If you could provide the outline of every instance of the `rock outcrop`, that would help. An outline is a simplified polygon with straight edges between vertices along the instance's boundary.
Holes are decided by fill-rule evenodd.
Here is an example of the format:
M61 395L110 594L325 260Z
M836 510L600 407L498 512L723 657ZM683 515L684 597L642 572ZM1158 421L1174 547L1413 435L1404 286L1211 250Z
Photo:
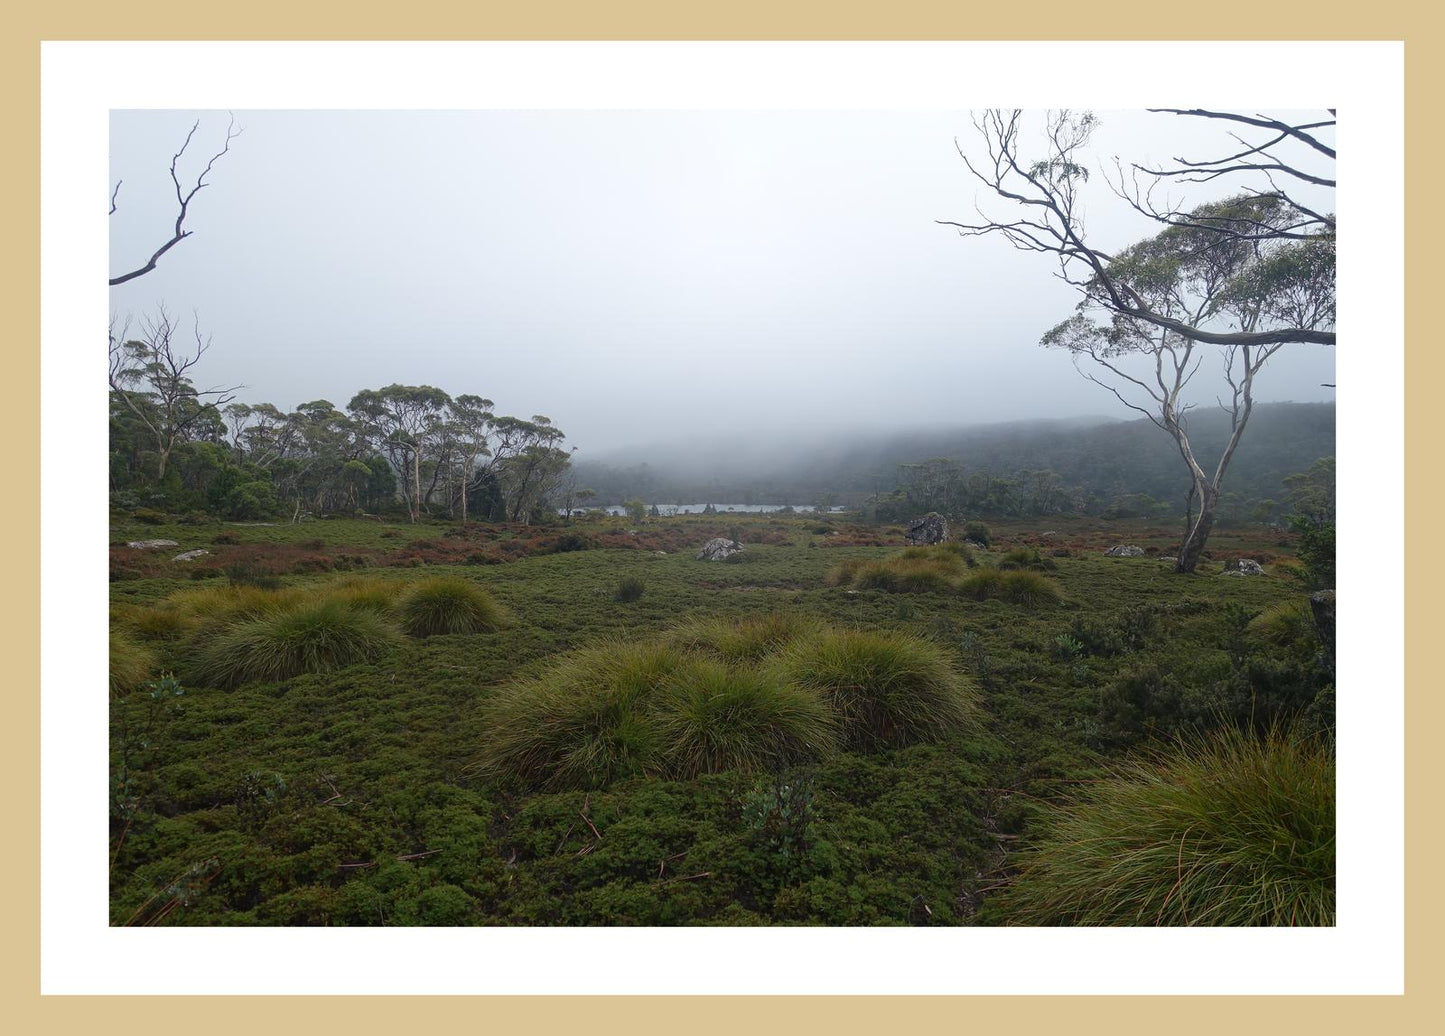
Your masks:
M1259 576L1265 574L1264 568L1256 561L1242 558L1225 563L1223 574L1231 576Z
M744 549L741 543L727 538L717 537L704 544L697 556L698 560L713 561L725 561L741 553Z
M948 538L948 526L945 518L935 512L931 512L909 524L906 533L907 542L911 545L929 545L945 542Z
M1145 551L1141 548L1135 545L1127 545L1121 544L1110 548L1105 552L1105 556L1114 557L1140 557L1145 555Z
M146 550L178 546L178 542L166 539L152 539L148 540L131 541L126 544L130 548Z
M172 558L173 562L191 561L203 556L209 555L211 552L206 549L195 549L178 554Z

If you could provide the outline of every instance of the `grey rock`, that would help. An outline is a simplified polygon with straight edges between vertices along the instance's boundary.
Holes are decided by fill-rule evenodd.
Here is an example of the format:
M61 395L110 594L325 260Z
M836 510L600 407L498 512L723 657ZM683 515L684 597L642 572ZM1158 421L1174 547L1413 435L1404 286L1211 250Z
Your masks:
M711 540L704 544L697 556L698 560L717 561L726 560L742 552L744 548L738 541L719 537Z
M1172 556L1163 556L1157 559L1161 562L1171 564L1177 564L1179 558Z
M203 556L209 555L211 552L205 549L197 549L181 553L172 558L172 562L190 561Z
M965 540L965 545L971 548L981 550L988 550L988 545L978 540L970 538Z
M907 542L911 545L930 545L946 541L948 537L948 528L946 520L936 512L931 512L909 524L906 534Z
M1105 556L1114 557L1140 557L1145 555L1145 551L1141 548L1135 545L1127 545L1121 544L1110 548L1105 552Z
M148 540L132 541L127 543L128 547L141 550L156 549L178 546L178 542L166 539L152 539Z
M1225 564L1223 574L1234 576L1257 576L1266 574L1263 568L1257 561L1250 559L1237 559Z

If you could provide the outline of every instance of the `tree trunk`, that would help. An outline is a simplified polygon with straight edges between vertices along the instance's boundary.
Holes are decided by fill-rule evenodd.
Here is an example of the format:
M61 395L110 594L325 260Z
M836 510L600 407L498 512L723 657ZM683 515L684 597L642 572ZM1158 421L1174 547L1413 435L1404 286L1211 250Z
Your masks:
M414 490L412 500L411 522L415 524L419 521L420 501L420 488L419 449L413 449L413 480Z
M1196 487L1199 503L1199 514L1186 536L1177 561L1175 571L1179 573L1192 573L1197 565L1213 525L1219 492L1206 484L1201 484Z

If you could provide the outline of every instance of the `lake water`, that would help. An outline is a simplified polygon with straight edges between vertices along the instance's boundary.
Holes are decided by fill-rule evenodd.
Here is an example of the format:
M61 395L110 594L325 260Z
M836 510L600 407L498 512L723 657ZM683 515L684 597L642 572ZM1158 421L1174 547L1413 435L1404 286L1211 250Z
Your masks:
M790 506L798 513L814 513L817 509L810 505L764 504L712 504L719 515L730 513L737 514L756 514L776 512ZM674 504L666 504L659 502L656 506L660 514L665 517L675 514L701 514L708 505L704 503ZM593 510L604 510L611 516L621 516L626 513L621 506L614 505L606 508L594 508ZM843 511L844 507L836 506L828 510L834 513ZM649 515L653 503L647 504Z

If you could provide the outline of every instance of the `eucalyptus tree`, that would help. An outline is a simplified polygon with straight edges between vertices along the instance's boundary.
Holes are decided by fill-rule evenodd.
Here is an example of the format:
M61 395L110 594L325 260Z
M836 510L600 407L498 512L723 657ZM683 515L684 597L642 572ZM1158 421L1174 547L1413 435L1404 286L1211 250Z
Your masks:
M980 214L977 222L941 220L966 236L1001 236L1016 248L1052 257L1056 275L1080 292L1076 314L1043 335L1042 345L1067 349L1088 379L1108 389L1121 403L1146 416L1172 438L1187 469L1198 508L1179 552L1177 571L1193 572L1211 530L1220 487L1253 411L1255 378L1281 346L1292 343L1335 345L1336 216L1311 198L1334 187L1334 150L1320 132L1334 126L1333 116L1300 122L1193 109L1165 111L1177 116L1222 121L1261 134L1249 141L1236 135L1238 151L1205 160L1178 158L1169 166L1114 163L1113 194L1164 228L1155 236L1116 253L1103 250L1086 230L1083 196L1090 174L1086 152L1097 122L1091 114L1060 112L1048 116L1041 155L1025 156L1022 140L1023 112L989 111L974 118L987 157L961 156L973 177L1010 208L1006 215ZM1188 437L1186 389L1199 368L1202 347L1214 347L1228 393L1218 401L1231 420L1227 443L1212 465L1198 457ZM1156 201L1159 186L1234 184L1239 193L1198 204Z
M199 390L191 380L191 374L212 343L201 335L198 324L193 328L193 343L187 347L180 342L180 330L162 305L155 315L141 318L138 337L130 338L128 325L117 330L113 322L109 337L109 382L113 398L126 408L154 442L157 460L155 478L158 483L164 479L170 456L177 445L201 430L218 435L221 408L234 399L235 387Z
M371 439L374 445L389 458L394 468L402 474L401 491L411 522L419 521L422 505L422 454L431 442L452 401L448 394L432 386L408 386L394 384L378 390L363 390L353 397L347 408L352 417Z
M1265 241L1221 234L1203 227L1236 224L1253 227L1290 225L1299 218L1290 204L1275 196L1243 195L1198 208L1193 222L1176 225L1118 254L1105 271L1116 283L1126 283L1142 308L1174 324L1120 311L1089 291L1073 316L1043 335L1043 345L1069 350L1087 379L1106 388L1123 404L1149 419L1173 440L1191 479L1191 497L1198 509L1185 536L1175 569L1192 573L1213 527L1221 487L1253 411L1255 378L1286 342L1266 340L1270 327L1333 327L1335 310L1334 238ZM1207 324L1232 328L1241 340L1219 346L1225 392L1216 397L1230 420L1226 443L1212 463L1199 456L1189 438L1187 414L1195 406L1184 396L1202 361L1200 340L1175 330L1173 324L1192 328Z

